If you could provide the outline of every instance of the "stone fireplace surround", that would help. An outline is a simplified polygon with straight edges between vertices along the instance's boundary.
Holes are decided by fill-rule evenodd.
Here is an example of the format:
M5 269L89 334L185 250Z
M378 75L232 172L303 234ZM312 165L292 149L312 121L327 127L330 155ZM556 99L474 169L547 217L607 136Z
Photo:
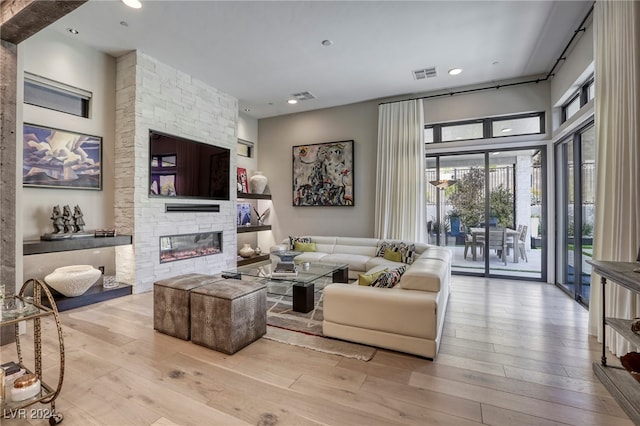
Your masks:
M151 291L155 281L177 275L189 273L214 274L235 264L237 243L236 236L236 199L215 202L220 205L219 212L166 212L165 203L207 204L207 200L187 200L148 197L149 173L149 130L151 129L231 149L230 171L236 169L237 116L237 99L214 88L139 51L134 51L117 59L116 89L115 222L119 233L133 235L133 245L116 248L117 280L133 284L135 293ZM222 231L223 252L174 262L160 263L160 236ZM230 194L235 194L235 179L230 179Z

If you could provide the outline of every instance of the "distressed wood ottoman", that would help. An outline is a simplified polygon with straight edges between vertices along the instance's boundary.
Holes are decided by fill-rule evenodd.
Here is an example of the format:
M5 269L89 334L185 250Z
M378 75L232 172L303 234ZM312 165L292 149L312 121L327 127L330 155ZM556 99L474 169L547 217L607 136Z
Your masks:
M252 282L234 279L227 279L193 289L191 293L191 339L193 343L208 347L227 354L232 354L258 339L266 333L266 286L258 282Z
M165 334L185 340L190 340L190 292L195 288L224 279L219 275L208 275L192 273L157 281L154 284L154 329Z

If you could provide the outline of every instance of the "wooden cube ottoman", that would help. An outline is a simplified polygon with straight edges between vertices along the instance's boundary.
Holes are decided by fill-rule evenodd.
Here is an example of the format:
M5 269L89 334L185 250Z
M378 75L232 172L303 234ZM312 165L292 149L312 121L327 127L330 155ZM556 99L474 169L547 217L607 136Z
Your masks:
M190 298L189 293L195 288L224 279L220 276L191 273L170 278L158 281L154 283L154 329L165 334L185 340L190 340Z
M252 282L235 279L227 279L196 288L191 293L191 339L194 343L208 347L227 354L232 354L258 339L266 333L266 286L258 282Z

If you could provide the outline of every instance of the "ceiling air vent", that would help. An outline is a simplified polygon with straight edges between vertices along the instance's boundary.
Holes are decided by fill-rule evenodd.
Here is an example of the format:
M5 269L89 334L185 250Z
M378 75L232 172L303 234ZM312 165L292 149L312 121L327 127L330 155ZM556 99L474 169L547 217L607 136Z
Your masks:
M431 67L427 68L413 71L414 79L416 80L420 80L428 78L436 77L436 67Z
M303 92L297 93L292 94L292 95L295 99L299 101L303 101L313 99L316 97L314 95L307 91Z

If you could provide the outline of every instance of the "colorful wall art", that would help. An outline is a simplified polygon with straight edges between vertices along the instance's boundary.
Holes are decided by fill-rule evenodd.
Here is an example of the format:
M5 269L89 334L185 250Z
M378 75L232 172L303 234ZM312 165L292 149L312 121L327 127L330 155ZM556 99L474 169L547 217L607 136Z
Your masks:
M306 145L293 146L293 206L354 206L354 198L353 170L354 158L354 140L343 141Z

